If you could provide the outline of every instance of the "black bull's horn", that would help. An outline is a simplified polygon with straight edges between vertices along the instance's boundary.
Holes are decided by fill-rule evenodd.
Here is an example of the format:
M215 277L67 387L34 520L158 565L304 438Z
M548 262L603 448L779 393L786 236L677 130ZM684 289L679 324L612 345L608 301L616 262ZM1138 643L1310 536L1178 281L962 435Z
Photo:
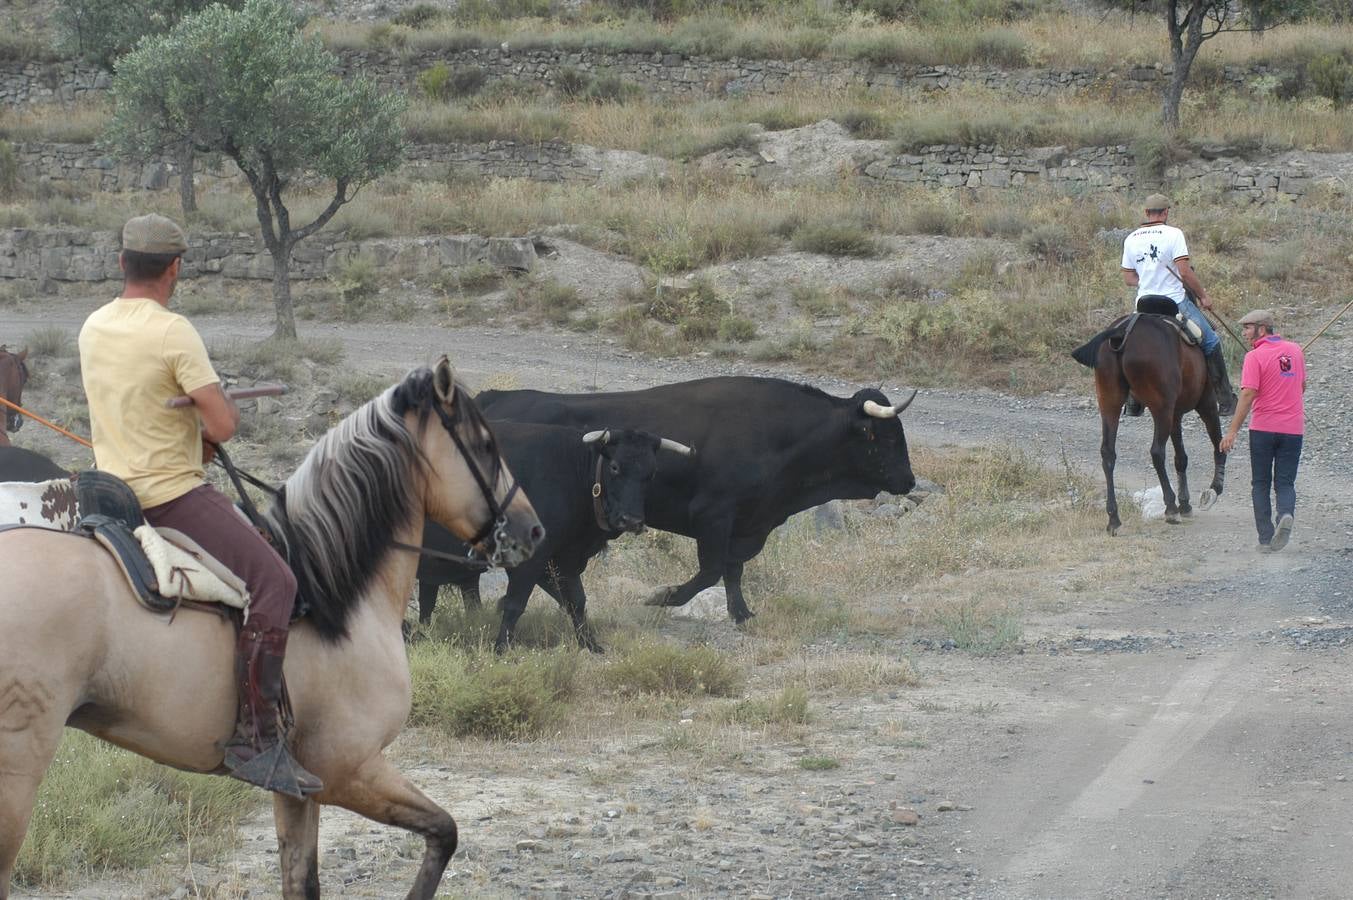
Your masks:
M695 455L695 450L688 446L667 438L660 438L660 448L690 457ZM589 444L599 442L604 445L609 442L610 436L609 430L597 430L586 433L583 437L583 442Z
M868 416L886 419L898 416L909 407L917 395L918 391L914 389L912 395L905 401L899 405L893 406L883 406L872 400L866 400L863 404L863 410Z

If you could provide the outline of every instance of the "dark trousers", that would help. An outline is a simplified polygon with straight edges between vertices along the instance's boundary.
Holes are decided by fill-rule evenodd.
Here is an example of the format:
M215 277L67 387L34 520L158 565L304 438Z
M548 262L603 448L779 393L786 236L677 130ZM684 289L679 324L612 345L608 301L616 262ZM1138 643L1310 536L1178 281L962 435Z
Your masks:
M190 537L246 583L251 596L247 614L248 623L263 630L288 629L298 587L294 574L272 547L236 509L230 500L210 485L203 485L174 500L143 511L146 519L154 526L175 528Z
M1302 435L1251 430L1248 435L1252 475L1252 500L1259 541L1264 544L1271 542L1275 529L1275 522L1270 498L1276 493L1278 519L1285 514L1294 515L1296 498L1295 481L1303 439Z

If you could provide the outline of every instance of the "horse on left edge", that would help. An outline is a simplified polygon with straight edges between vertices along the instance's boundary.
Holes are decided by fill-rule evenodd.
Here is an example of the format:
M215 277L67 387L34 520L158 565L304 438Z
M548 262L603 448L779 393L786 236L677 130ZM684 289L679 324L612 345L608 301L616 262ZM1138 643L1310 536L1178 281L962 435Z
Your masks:
M292 746L300 763L323 779L326 789L305 800L273 795L284 898L319 897L318 834L320 805L333 804L425 837L426 850L408 898L432 898L457 844L456 821L405 778L382 754L403 726L411 705L410 673L401 628L419 557L397 544L420 547L425 518L436 522L502 565L526 560L544 535L538 518L503 462L484 418L442 357L433 369L419 369L357 410L318 441L286 484L266 519L283 541L309 613L296 624L284 664L295 718ZM195 772L218 772L236 717L233 624L216 615L159 616L140 607L111 556L95 541L38 527L0 531L0 567L10 573L0 590L0 900L5 898L38 788L67 724L162 763Z
M28 355L27 348L16 354L8 351L5 345L0 344L0 396L16 406L22 405L22 391L28 380L29 374L26 362ZM0 446L7 446L10 442L5 432L17 432L23 425L23 416L9 406L5 406L5 428L0 430Z

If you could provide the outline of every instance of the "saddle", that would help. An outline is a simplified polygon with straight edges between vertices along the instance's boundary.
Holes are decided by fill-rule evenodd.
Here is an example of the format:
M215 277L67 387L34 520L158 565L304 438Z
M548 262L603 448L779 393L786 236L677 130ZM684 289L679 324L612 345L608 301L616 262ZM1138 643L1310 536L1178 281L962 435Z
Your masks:
M1106 329L1072 352L1072 356L1079 364L1094 369L1100 345L1107 340L1114 353L1121 353L1124 342L1143 316L1150 316L1171 325L1186 346L1201 346L1202 332L1197 324L1178 311L1178 307L1171 298L1158 295L1146 295L1138 300L1136 310L1116 320Z
M134 494L124 482L108 473L92 470L80 473L73 481L63 479L42 484L4 483L0 498L29 513L11 524L0 525L0 531L16 528L44 527L94 539L111 554L139 602L153 613L170 613L185 605L225 616L248 607L249 593L242 580L183 533L171 528L156 529L146 522ZM49 514L54 504L59 514Z

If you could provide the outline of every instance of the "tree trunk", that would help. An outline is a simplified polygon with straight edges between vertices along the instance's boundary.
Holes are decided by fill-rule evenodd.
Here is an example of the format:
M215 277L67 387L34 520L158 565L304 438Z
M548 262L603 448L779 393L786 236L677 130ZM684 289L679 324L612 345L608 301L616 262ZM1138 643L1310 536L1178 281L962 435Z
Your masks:
M1176 61L1173 73L1165 89L1163 99L1162 120L1168 132L1176 132L1180 126L1180 109L1182 96L1188 75L1188 65Z
M272 254L274 263L273 288L276 321L273 339L285 339L294 340L297 336L290 289L289 272L289 261L292 244L287 240L281 240Z
M185 219L197 209L194 183L195 153L192 144L186 141L178 147L177 161L180 177L180 196L182 213Z

